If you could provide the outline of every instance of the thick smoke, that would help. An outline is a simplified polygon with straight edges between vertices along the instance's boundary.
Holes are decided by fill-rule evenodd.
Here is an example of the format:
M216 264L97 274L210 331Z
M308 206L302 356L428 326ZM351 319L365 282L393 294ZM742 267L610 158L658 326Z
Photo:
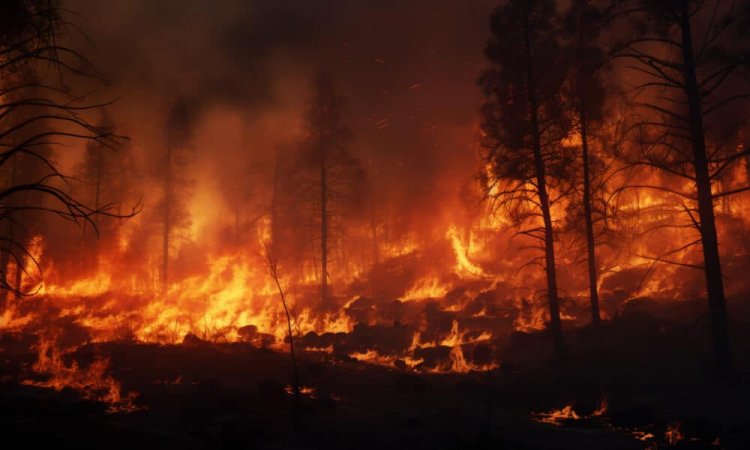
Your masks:
M194 185L193 209L211 207L213 220L194 219L193 232L218 239L242 220L253 220L266 204L277 150L295 146L303 133L303 112L310 99L313 75L321 70L332 74L338 90L348 101L346 121L354 133L353 152L361 161L379 206L393 218L388 231L394 236L431 230L443 234L442 222L462 222L456 205L465 205L474 180L478 90L474 82L484 62L482 51L487 32L486 19L495 2L488 0L458 7L452 2L405 2L330 1L326 2L292 1L144 1L104 3L87 0L69 0L65 6L84 15L72 18L87 35L86 39L71 33L107 81L105 88L98 84L82 88L117 102L109 109L121 132L131 137L131 147L142 167L148 167L164 145L164 132L171 105L184 100L191 107L194 154L190 169ZM143 188L145 210L154 204L151 185ZM463 207L460 216L472 214Z

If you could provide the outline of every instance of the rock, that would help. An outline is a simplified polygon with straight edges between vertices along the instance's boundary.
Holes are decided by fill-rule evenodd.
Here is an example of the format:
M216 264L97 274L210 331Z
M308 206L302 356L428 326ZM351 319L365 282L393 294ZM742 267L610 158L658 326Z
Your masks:
M209 346L210 343L200 338L191 332L190 332L185 335L182 342L182 345L188 347L202 347Z

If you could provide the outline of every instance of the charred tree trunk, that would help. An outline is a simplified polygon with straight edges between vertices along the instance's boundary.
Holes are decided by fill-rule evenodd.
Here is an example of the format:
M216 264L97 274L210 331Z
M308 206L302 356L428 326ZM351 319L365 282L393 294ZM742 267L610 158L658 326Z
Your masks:
M7 216L3 219L7 222L5 240L3 247L3 251L0 257L0 270L2 270L2 280L6 289L3 289L0 297L3 308L8 300L9 288L12 286L8 277L11 253L14 251L13 245L14 239L14 224L12 214ZM16 186L18 183L18 158L14 158L11 167L10 186ZM14 203L13 197L6 200L7 207L12 210Z
M0 254L0 269L2 278L3 288L0 293L0 310L4 309L7 301L8 291L6 288L10 285L7 278L8 272L8 268L10 261L10 254L13 249L10 243L12 240L13 225L11 219L6 217L3 222L6 222L4 237L5 241L3 244L2 254Z
M14 258L15 274L15 278L13 288L15 289L14 296L17 300L21 297L22 279L24 259L24 254L19 254ZM22 245L25 250L28 247L24 243L25 234L22 226L18 225L13 219L10 224L10 242L12 246L17 246ZM21 181L22 177L21 172L23 164L23 159L15 158L13 166L12 181L14 186ZM14 206L28 204L27 197L28 193L20 193L20 196L13 201Z
M94 209L98 211L101 206L101 192L103 165L103 149L100 147L96 147L97 154L96 157L96 164L94 200ZM94 267L98 268L99 262L99 239L95 239L93 243L94 251L92 256L93 258ZM94 228L95 237L98 237L100 230L100 222L98 216L95 215L92 219L92 224Z
M293 328L291 321L291 314L286 300L284 291L280 283L277 268L276 260L269 251L267 247L265 248L267 259L272 276L277 287L284 311L286 316L288 337L290 346L290 356L292 368L293 383L292 387L294 396L294 427L295 431L299 429L301 396L300 387L300 382L297 358L295 350Z
M102 149L98 147L97 152L96 179L95 180L95 190L94 209L98 211L101 206L101 188L102 180L103 162L103 158ZM97 223L97 219L96 215L93 220L96 225Z
M714 206L705 140L701 96L697 80L693 49L689 6L687 1L683 1L680 26L682 35L683 74L689 109L689 124L695 173L695 180L698 197L698 210L704 260L704 269L706 278L712 334L712 342L715 367L721 373L725 373L732 368L728 323L714 212Z
M320 230L321 248L321 302L324 307L328 306L329 299L327 278L328 274L327 268L328 258L328 208L327 204L328 198L328 182L327 178L328 174L326 145L321 135L320 150L320 204L321 226Z
M531 46L528 25L528 17L525 15L523 24L524 30L524 41L527 63L527 73L526 77L530 116L532 143L535 167L537 189L544 226L545 266L547 282L547 293L550 316L550 330L552 334L556 355L561 356L564 352L564 343L562 334L557 287L554 245L553 226L551 217L549 197L547 192L545 166L542 153L537 99Z
M583 201L586 231L587 255L587 261L590 291L590 300L592 319L592 325L599 325L601 320L597 285L597 270L591 200L591 185L589 159L587 119L584 105L585 87L581 86L581 103L579 111L579 116L581 131L583 168Z
M14 286L16 291L14 296L17 298L21 298L22 287L23 277L23 261L19 258L16 263L15 278L15 282ZM19 242L23 242L20 239Z
M583 173L583 200L587 254L587 267L588 271L592 324L597 327L601 322L598 292L598 279L593 221L591 197L591 180L589 154L589 135L588 131L589 119L587 115L587 102L588 98L586 72L587 68L583 63L586 59L584 30L587 24L584 17L583 8L580 8L578 16L578 31L577 42L578 76L577 85L579 126L580 126Z
M171 145L167 144L164 165L164 183L163 218L162 251L162 280L162 293L166 294L168 290L169 258L169 247L171 227L171 209L172 197L171 156L172 152Z

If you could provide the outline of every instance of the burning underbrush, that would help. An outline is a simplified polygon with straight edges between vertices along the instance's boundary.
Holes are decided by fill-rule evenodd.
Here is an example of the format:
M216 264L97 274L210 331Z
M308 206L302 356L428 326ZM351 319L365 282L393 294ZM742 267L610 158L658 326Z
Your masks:
M69 389L78 393L85 399L100 402L107 405L107 413L133 412L138 409L135 403L138 394L133 391L123 394L120 382L115 379L110 372L110 361L104 357L97 357L90 362L87 367L80 367L78 362L73 360L69 363L65 362L62 352L53 339L40 339L36 345L39 357L32 367L34 373L31 378L23 380L23 384L46 388L51 388L57 391Z
M475 280L465 286L451 289L442 297L404 300L357 297L344 303L338 312L316 312L309 308L296 309L293 315L295 341L299 349L335 361L360 361L420 372L455 372L484 371L499 367L502 361L500 351L512 334L545 330L545 305L537 301L510 297L514 290L505 284L483 280ZM212 307L207 300L176 298L157 302L147 295L124 296L109 291L97 295L45 293L29 298L8 300L18 318L10 320L6 331L36 335L54 331L61 346L70 348L91 342L122 342L190 345L242 342L287 353L289 343L277 297L272 293L255 293L246 311L238 304L246 300L230 297L225 289L204 297L220 303ZM563 305L568 324L575 324L580 311L585 311L586 305L571 299Z
M135 411L153 407L152 389L183 390L202 385L233 358L260 352L277 366L287 359L290 345L284 309L262 253L225 247L213 254L207 248L173 266L178 275L163 290L157 277L117 258L118 253L100 258L91 268L78 272L44 256L45 241L39 239L33 252L45 272L44 282L28 273L21 277L27 296L5 295L0 323L6 356L14 353L17 366L7 368L12 380L30 386L77 392L82 398L102 404L111 413ZM508 231L460 232L449 226L447 232L431 242L403 243L370 267L337 273L330 303L321 305L317 273L283 264L281 284L289 299L294 344L301 362L348 370L384 370L405 376L446 377L495 377L530 369L552 359L553 349L547 332L548 308L546 297L536 287L543 285L539 271L524 269L523 240L509 240ZM697 324L702 327L703 300L687 301L701 291L700 273L672 266L655 270L653 264L631 258L603 274L599 286L602 313L611 333L580 340L580 346L603 354L608 344L618 356L638 358L645 348ZM227 360L205 372L204 378L187 376L185 367L157 375L112 349L136 353L165 352L189 359L202 352L227 353ZM566 334L586 331L591 311L576 264L560 266L559 277L569 286L561 300L561 316ZM741 268L747 266L746 256L741 253L727 256L727 274L736 293L743 290ZM570 407L542 422L601 422L603 417L582 414ZM302 395L309 401L333 402L341 393L321 391L313 376ZM621 335L637 341L640 332L646 333L645 345L621 345ZM494 248L507 247L506 255L499 258ZM247 248L263 248L258 242L251 241ZM287 368L273 375L288 377ZM602 345L592 350L590 340Z

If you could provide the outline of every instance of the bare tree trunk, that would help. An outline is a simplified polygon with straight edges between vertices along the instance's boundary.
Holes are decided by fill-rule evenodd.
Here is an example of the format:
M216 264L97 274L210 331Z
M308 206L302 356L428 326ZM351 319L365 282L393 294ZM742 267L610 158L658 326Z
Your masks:
M162 249L162 293L166 295L168 291L169 257L169 247L171 227L171 204L172 200L171 159L172 148L168 143L165 156L164 179L163 224Z
M103 148L96 146L97 156L95 182L94 209L98 211L101 206L101 190L103 166ZM94 267L98 268L99 264L99 239L95 239L93 243L94 250L93 255L93 259ZM95 235L96 238L100 232L100 224L99 217L95 215L92 219Z
M712 332L712 339L715 367L721 373L725 373L732 369L732 360L729 337L728 323L714 212L713 198L706 149L700 91L698 85L692 43L689 6L687 1L683 1L681 18L682 48L685 87L689 108L690 120L689 124L692 144L698 201L698 209L708 296L709 310Z
M21 291L22 275L24 260L23 262L24 254L18 254L15 259L15 279L14 286L15 290L14 297L18 300L21 296ZM10 222L10 242L12 246L23 243L24 235L23 227L17 226L15 222ZM15 158L13 167L12 180L14 187L20 180L21 176L20 172L21 170L22 160L18 158ZM27 193L21 193L20 199L16 199L15 201L22 205L29 204L26 200ZM27 248L24 243L23 248Z
M95 210L99 210L101 203L101 186L102 182L103 160L102 149L97 147L97 162L96 169L95 192L95 197L94 206ZM94 216L94 223L96 224L98 218Z
M10 253L13 251L11 243L12 239L12 222L10 218L3 219L6 223L4 237L6 240L3 244L2 252L0 255L0 276L2 277L3 289L0 289L0 312L4 309L7 301L9 282L7 277L8 275L8 268L10 260Z
M9 290L11 284L8 278L10 259L11 254L14 250L13 246L14 238L14 224L12 214L3 219L7 222L6 231L6 240L3 245L3 251L1 256L0 254L0 270L2 270L2 280L6 289L2 289L2 294L0 295L0 299L4 308L8 298ZM10 186L14 186L17 185L17 157L12 162ZM7 206L12 209L14 200L10 197L6 202Z
M321 303L324 307L328 306L329 299L327 278L328 276L327 266L328 260L328 219L327 198L328 191L326 147L325 143L321 137L320 160L320 197L321 233Z
M16 291L15 292L16 299L21 298L23 275L23 255L19 255L16 261L15 282L14 286ZM18 243L19 242L23 242L23 237L18 239L14 235L12 239L17 239ZM16 233L22 235L26 233L20 232L22 233Z
M14 233L15 229L12 213L4 219L7 221L6 236L7 240L4 245L4 249L0 263L0 268L2 272L3 281L7 289L3 289L1 299L4 306L8 299L9 290L13 289L9 277L9 267L11 260L11 254L14 250L13 245L15 241ZM19 172L19 158L15 157L12 161L10 179L10 186L15 186L18 184ZM15 199L9 198L6 202L7 206L12 210L15 205ZM16 259L16 271L18 271L18 262Z
M592 319L592 325L600 325L600 311L597 284L597 270L591 200L591 187L589 159L587 119L585 113L584 101L585 89L582 85L581 90L581 104L579 112L579 117L581 129L583 167L583 201L586 231L587 253L587 259L590 293L590 299Z
M550 209L550 204L546 186L545 166L542 153L538 114L538 104L536 96L536 90L533 67L532 51L530 41L528 26L528 16L524 15L524 42L527 59L527 85L531 123L531 132L537 184L537 188L544 226L545 266L547 281L547 293L550 316L550 328L553 337L555 352L560 357L564 352L564 343L562 334L556 276L553 228Z
M583 170L583 200L587 253L587 265L589 281L590 301L592 320L594 326L599 325L601 320L597 284L598 280L592 211L591 198L591 178L589 161L588 130L587 102L588 98L586 74L587 67L580 65L586 56L584 50L586 44L584 36L584 31L586 23L582 7L578 16L578 32L577 45L579 66L577 68L578 72L578 110L580 126Z
M298 368L294 344L293 328L291 322L291 315L285 297L285 295L280 283L277 270L277 262L266 246L265 248L268 265L278 290L287 321L288 331L288 336L290 344L290 355L293 372L293 380L294 410L294 425L295 431L299 426L299 415L301 395L300 390L300 384Z

